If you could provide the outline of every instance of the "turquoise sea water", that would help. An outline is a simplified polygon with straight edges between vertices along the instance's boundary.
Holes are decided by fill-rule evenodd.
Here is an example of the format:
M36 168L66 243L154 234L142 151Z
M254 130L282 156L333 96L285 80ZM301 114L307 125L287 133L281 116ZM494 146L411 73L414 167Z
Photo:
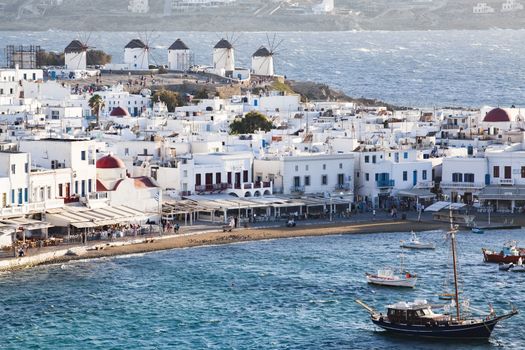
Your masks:
M47 266L0 275L0 348L5 349L407 349L519 349L525 347L525 335L522 331L525 315L520 314L497 327L490 343L454 344L402 339L389 336L372 326L366 313L353 300L360 298L378 309L391 302L424 298L437 302L436 293L442 292L442 285L447 273L448 248L440 232L421 233L422 239L435 241L438 245L435 251L404 252L406 265L421 276L416 290L399 290L373 287L366 284L364 273L386 265L397 266L400 252L399 240L409 238L409 233L370 234L289 239L187 249ZM525 230L503 232L494 231L481 235L463 233L459 235L461 268L465 293L473 306L487 310L487 301L492 301L496 310L511 309L507 301L512 301L525 313L525 275L499 272L496 265L482 263L481 246L498 247L508 239L525 239Z

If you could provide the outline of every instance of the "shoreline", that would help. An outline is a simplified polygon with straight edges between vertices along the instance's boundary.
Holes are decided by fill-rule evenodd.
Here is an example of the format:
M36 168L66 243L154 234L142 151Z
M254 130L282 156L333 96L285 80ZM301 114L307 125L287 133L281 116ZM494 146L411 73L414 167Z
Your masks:
M37 251L33 254L19 258L8 258L0 260L0 272L6 272L46 265L66 263L72 261L85 260L162 251L176 249L221 245L244 242L291 238L337 235L397 232L408 232L413 231L418 232L447 229L448 225L438 222L426 222L379 220L377 222L357 223L342 223L305 226L298 226L294 228L283 227L236 229L231 232L224 232L220 229L196 233L161 236L150 238L137 238L132 240L115 242L100 242L85 246L69 246L54 251L42 252ZM74 256L67 253L73 252Z

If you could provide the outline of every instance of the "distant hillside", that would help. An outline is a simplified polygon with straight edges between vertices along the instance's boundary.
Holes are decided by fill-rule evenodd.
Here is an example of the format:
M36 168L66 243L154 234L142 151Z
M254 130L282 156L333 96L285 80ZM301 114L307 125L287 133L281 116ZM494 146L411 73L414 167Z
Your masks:
M117 31L166 30L225 31L289 31L370 30L429 30L454 29L521 28L525 28L525 10L510 12L501 12L503 0L482 0L495 9L493 14L474 14L472 10L478 0L335 0L335 10L332 14L321 15L312 13L312 5L319 4L321 0L270 1L266 0L239 0L233 5L190 9L170 8L167 12L164 0L150 0L150 12L146 14L135 14L128 11L128 0L2 0L5 6L0 6L0 30L37 30L60 29L78 31L110 30Z

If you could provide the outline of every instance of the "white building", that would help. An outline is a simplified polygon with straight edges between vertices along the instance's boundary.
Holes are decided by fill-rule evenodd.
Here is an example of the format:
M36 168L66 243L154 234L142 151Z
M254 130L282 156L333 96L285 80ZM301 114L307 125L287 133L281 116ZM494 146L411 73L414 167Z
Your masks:
M88 47L78 40L73 40L65 49L64 54L65 64L65 68L69 70L86 70L87 66L87 51Z
M193 64L193 55L189 48L181 39L177 39L168 49L168 69L175 71L188 71Z
M252 56L252 73L256 75L267 76L274 76L274 70L273 53L269 51L266 47L260 47Z
M492 7L487 5L487 3L478 3L474 6L473 7L473 13L476 14L488 14L496 12L494 11L496 10Z
M312 7L312 11L316 14L325 14L333 12L335 7L334 4L334 0L321 0L323 1L319 4Z
M76 200L87 196L91 193L96 191L96 170L95 166L96 148L96 141L80 140L54 139L43 139L41 140L27 140L20 141L20 151L31 153L31 162L35 167L47 169L71 169L70 176L64 183L57 184L58 188L58 197L65 198L71 200Z
M105 91L98 91L94 93L102 97L104 101L104 105L101 110L102 115L108 116L115 110L120 107L127 111L130 116L136 117L151 109L151 99L149 95L135 94L131 94L127 91L125 91L122 85L116 85Z
M268 156L254 160L254 175L256 181L266 181L274 183L274 193L281 193L286 195L295 194L328 194L333 193L349 195L353 195L354 187L354 154L338 154L294 153L277 156Z
M29 203L29 182L30 160L30 156L28 153L20 152L12 152L0 151L0 208L19 206Z
M522 4L515 0L506 0L502 5L501 11L504 12L509 12L520 11L524 9L524 7Z
M221 39L214 47L213 52L213 68L218 75L225 76L227 72L233 72L235 69L235 64L234 49L232 45L229 41L225 39Z
M129 0L128 11L132 12L133 13L148 13L150 9L149 4L149 0Z
M149 48L144 42L139 39L133 39L125 46L124 53L124 63L128 70L149 70Z

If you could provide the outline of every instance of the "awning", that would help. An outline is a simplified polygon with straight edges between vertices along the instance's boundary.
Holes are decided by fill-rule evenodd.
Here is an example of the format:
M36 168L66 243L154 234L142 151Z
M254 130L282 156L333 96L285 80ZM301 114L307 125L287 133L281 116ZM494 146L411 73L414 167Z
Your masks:
M8 220L2 220L1 223L7 225L8 225L17 229L22 228L29 231L34 230L38 230L48 228L54 226L48 222L44 222L42 221L24 218L11 218Z
M466 206L465 204L461 203L452 203L444 201L439 201L435 203L424 209L426 210L423 211L433 212L437 212L441 210L447 209L458 210Z
M491 186L488 186L479 192L478 198L482 200L525 200L525 187L519 187L515 186L511 187Z
M436 195L435 194L430 192L430 190L426 189L411 189L409 190L400 190L397 195L401 197L419 198L422 199L432 199L436 197Z
M89 228L124 223L137 222L146 220L147 218L145 214L134 209L124 206L118 206L112 207L111 206L94 209L90 209L82 207L65 207L61 212L57 213L55 212L47 214L46 219L55 225L63 227L72 226L76 228Z

